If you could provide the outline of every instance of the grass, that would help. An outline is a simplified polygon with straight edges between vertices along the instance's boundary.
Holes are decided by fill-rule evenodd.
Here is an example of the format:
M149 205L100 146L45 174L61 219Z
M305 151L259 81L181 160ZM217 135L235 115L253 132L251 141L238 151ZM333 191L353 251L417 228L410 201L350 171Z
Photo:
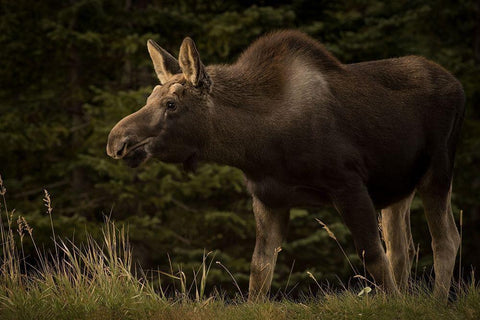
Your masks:
M180 283L173 296L166 296L161 283L151 280L143 273L132 268L132 255L126 230L116 226L114 222L107 219L103 227L103 240L99 242L90 237L86 243L81 245L56 237L50 196L45 191L45 203L52 227L52 238L55 244L55 251L47 254L39 250L33 237L33 231L24 217L16 217L14 212L8 210L5 198L6 191L0 178L0 193L2 197L3 207L0 217L1 246L0 267L0 319L183 319L389 319L480 319L480 290L473 280L469 285L463 284L457 291L456 301L445 305L433 299L424 284L417 284L410 293L394 297L378 292L374 294L360 288L336 292L321 290L320 296L305 298L300 302L287 299L257 303L246 302L242 296L230 301L217 292L207 296L205 288L213 258L206 252L190 284L182 270L162 274ZM25 237L30 237L35 246L37 262L34 267L26 263L23 242ZM322 224L328 233L328 226ZM316 284L316 279L310 274Z

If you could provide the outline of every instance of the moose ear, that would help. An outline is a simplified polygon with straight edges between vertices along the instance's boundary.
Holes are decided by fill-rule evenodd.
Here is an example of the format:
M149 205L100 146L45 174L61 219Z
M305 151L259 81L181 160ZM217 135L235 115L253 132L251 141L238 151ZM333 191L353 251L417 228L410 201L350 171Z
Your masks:
M174 57L161 47L155 42L153 40L149 39L147 43L147 47L154 66L155 71L160 82L162 84L166 83L172 76L178 73L182 73L178 61Z
M180 67L186 79L196 87L203 87L210 91L211 82L210 78L205 69L205 67L200 60L200 56L197 50L194 41L188 37L184 39L184 40L180 48L179 59Z

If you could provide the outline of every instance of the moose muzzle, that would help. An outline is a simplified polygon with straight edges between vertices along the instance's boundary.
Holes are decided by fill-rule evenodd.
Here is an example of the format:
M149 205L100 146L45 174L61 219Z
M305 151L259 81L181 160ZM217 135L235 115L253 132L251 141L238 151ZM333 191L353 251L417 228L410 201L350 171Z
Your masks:
M148 143L152 135L148 134L150 130L141 124L146 122L145 119L149 115L141 109L127 116L121 120L114 126L109 134L106 149L107 154L114 159L121 159Z

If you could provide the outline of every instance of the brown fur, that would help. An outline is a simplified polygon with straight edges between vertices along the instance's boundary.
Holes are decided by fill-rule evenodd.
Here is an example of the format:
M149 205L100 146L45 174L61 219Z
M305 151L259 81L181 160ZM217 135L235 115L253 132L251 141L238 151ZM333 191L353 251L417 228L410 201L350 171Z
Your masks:
M158 45L149 44L149 50L162 86L156 87L142 109L120 121L110 133L106 152L114 158L122 158L135 167L150 157L172 162L183 162L187 169L193 169L198 161L211 161L238 167L246 174L248 190L252 193L257 224L257 238L250 281L250 298L254 299L268 293L272 272L264 272L266 264L273 271L276 249L284 239L288 221L288 210L295 206L314 206L332 202L351 231L358 253L365 252L366 265L376 282L390 292L397 292L395 281L404 288L408 275L410 258L406 252L411 243L408 208L411 195L417 190L422 196L432 237L436 273L435 294L445 300L449 289L458 243L458 236L451 212L450 195L454 156L464 113L464 94L460 83L443 68L423 58L413 56L343 65L316 41L298 31L283 31L264 36L251 45L234 64L204 67L192 40L187 38L182 45L178 65L172 64L172 59L161 50L154 50ZM388 255L384 252L377 229L376 209L383 209ZM398 216L403 228L392 228ZM182 90L170 90L171 85L182 86Z

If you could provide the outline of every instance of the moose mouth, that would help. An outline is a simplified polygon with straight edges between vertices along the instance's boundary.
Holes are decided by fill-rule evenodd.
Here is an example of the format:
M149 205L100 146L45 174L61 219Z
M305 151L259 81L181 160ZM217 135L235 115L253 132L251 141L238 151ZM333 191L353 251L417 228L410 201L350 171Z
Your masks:
M138 167L140 165L146 161L148 157L147 152L142 148L136 148L136 149L128 153L123 159L124 161L129 167L134 168Z
M126 155L122 158L127 165L132 168L133 168L137 167L143 163L148 159L148 155L146 151L144 146L148 143L150 139L147 138L139 143L138 143L131 148L130 149Z
M135 168L146 162L152 155L149 151L147 151L146 145L150 142L150 138L147 138L136 144L131 147L124 155L121 159L126 163L126 165L132 168ZM193 172L197 169L199 158L196 150L187 156L183 161L176 156L174 157L163 157L160 155L158 155L159 160L169 163L182 163L185 171L189 172Z

